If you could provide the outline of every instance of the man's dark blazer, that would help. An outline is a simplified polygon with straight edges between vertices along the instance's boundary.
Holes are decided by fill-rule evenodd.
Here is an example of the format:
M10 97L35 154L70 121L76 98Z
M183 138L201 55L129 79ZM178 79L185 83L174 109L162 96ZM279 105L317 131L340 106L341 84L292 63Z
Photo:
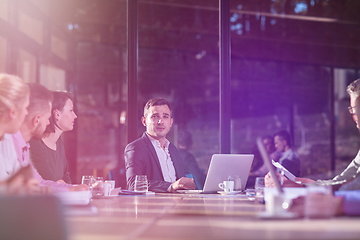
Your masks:
M149 183L149 191L160 192L167 192L167 190L172 183L164 181L164 180L159 160L156 153L155 149L150 140L145 133L140 138L130 143L126 146L124 154L125 160L126 171L127 185L129 190L134 190L135 176L138 175L146 175ZM181 158L177 149L174 145L170 143L169 148L169 152L175 169L176 175L176 179L178 179L185 176L185 170L183 161Z

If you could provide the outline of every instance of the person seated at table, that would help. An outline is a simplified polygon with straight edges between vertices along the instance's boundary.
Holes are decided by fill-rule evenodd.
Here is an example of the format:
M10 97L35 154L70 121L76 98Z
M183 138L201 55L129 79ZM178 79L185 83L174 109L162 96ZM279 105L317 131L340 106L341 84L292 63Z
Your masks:
M299 157L293 147L292 147L290 135L287 131L283 130L274 134L274 142L276 150L281 153L281 155L278 161L279 163L293 174L296 176L300 176L301 170L301 165Z
M194 179L197 189L203 189L203 188L205 181L206 176L202 170L200 168L193 154L192 155L189 151L193 143L192 135L189 131L185 130L183 130L179 132L178 137L178 150L180 155L184 162L185 166Z
M307 178L296 178L295 180L304 184L310 184L328 185L332 185L340 190L353 190L360 189L360 184L354 184L358 181L360 181L360 178L355 181L355 182L350 184L349 182L359 177L360 173L360 149L356 156L350 163L346 169L341 173L332 179L328 180L317 180L317 181ZM357 100L360 95L360 79L356 80L347 86L347 92L350 97L350 107L348 107L349 111L352 116L353 120L356 124L356 126L359 130L359 125L358 120L360 116L360 105L356 104ZM302 187L303 185L294 182L287 179L288 178L283 177L284 186L293 187ZM269 173L265 177L265 185L268 187L273 187L274 183Z
M66 158L65 151L61 135L64 132L73 130L74 122L77 117L74 111L72 94L64 91L54 91L53 96L50 123L47 127L41 140L32 139L29 141L30 145L30 158L35 168L42 177L43 179L61 182L71 184L68 162Z
M41 139L46 128L50 123L49 119L51 115L51 103L53 99L53 93L45 87L39 84L33 83L29 84L30 89L30 97L29 101L28 112L18 132L12 135L19 164L24 167L29 165L33 173L33 177L39 181L41 186L49 186L54 192L67 191L87 190L87 186L85 185L74 186L66 183L59 183L49 180L44 180L35 169L30 161L29 154L29 149L30 145L28 143L30 139L41 140Z
M173 121L170 104L165 99L159 98L153 98L148 101L144 108L144 115L141 119L142 124L146 127L146 130L140 138L128 144L125 149L124 153L126 169L127 186L129 190L133 190L136 175L147 175L149 186L149 191L160 192L173 192L180 189L195 189L196 187L193 179L184 177L186 173L185 167L180 155L176 147L165 138L170 130Z
M269 171L264 163L262 159L259 151L256 146L256 150L254 152L255 157L250 171L250 175L248 176L259 176L264 177ZM271 135L266 135L261 138L261 139L266 150L270 157L270 159L274 159L272 160L277 161L281 158L281 153L275 148L274 139Z
M29 88L19 77L12 75L2 73L0 76L0 195L21 195L42 193L43 189L39 187L37 180L30 178L32 177L31 170L29 173L29 169L22 169L18 162L16 153L11 135L12 134L18 131L27 113L27 107L29 103Z

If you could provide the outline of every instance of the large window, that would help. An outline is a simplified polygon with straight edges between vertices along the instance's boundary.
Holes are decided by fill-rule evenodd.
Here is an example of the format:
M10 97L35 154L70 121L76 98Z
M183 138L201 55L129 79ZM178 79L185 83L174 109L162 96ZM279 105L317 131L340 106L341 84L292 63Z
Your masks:
M304 176L317 176L325 174L331 170L331 161L334 141L336 165L336 171L342 170L355 154L359 146L358 133L346 109L349 101L345 87L359 76L360 61L359 57L360 35L358 26L360 5L357 1L305 1L301 0L283 1L265 0L260 1L230 0L231 57L231 153L253 153L256 138L285 129L293 134L294 145L302 161L302 172ZM15 6L12 1L0 0L0 55L0 70L18 74L28 82L39 82L52 89L67 89L75 94L75 109L78 116L75 129L66 140L75 182L79 182L83 174L107 175L110 169L121 179L117 186L125 186L123 151L128 141L126 136L128 119L126 109L128 96L127 87L127 0L106 1L100 0L83 1L39 0L19 1ZM186 129L193 134L193 145L191 150L206 173L212 154L219 153L219 0L213 0L156 0L152 1L138 0L138 89L137 112L138 137L145 130L140 121L145 102L152 97L165 97L173 107L174 126L168 136L169 140L176 144L178 132Z

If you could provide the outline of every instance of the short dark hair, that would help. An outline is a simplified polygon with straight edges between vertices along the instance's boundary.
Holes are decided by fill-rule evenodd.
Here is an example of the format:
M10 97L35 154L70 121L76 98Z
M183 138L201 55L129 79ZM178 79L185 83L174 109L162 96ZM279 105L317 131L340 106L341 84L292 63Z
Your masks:
M145 105L144 110L144 116L146 119L148 112L148 110L151 108L149 107L156 106L167 105L169 107L170 111L171 114L171 109L170 105L168 101L162 98L153 98L149 100L148 101Z
M358 97L360 94L360 79L358 79L349 84L347 88L347 92L349 95L354 94L356 94Z
M356 109L355 113L356 111L356 116L357 116L359 120L360 118L360 97L357 97L355 104Z
M185 146L187 149L192 146L193 142L192 135L189 131L185 130L181 130L180 132L179 130L178 139L178 144L182 146Z
M51 111L50 124L46 127L45 134L54 133L55 131L55 127L59 127L58 126L55 119L54 112L56 110L57 110L61 111L64 107L66 103L66 102L69 98L72 102L73 100L73 96L70 92L62 91L54 91L53 94L52 109Z
M27 119L31 118L40 111L44 111L53 100L53 93L45 87L44 86L37 83L28 83L30 90L29 105L27 109L28 111L28 115L24 118Z
M262 137L261 140L269 139L273 144L274 142L274 138L270 135L266 135Z
M282 130L274 134L274 139L277 136L281 138L281 140L285 140L286 141L288 146L290 147L292 146L291 141L290 135L286 130Z

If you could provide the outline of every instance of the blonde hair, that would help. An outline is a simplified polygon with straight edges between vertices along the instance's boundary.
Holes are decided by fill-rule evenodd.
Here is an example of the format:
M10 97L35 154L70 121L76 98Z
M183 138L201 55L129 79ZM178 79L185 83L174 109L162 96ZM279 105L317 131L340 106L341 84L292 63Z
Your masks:
M14 108L18 109L21 108L30 93L28 85L23 82L20 78L14 75L0 73L0 118L3 117L4 113L9 109L14 109Z

